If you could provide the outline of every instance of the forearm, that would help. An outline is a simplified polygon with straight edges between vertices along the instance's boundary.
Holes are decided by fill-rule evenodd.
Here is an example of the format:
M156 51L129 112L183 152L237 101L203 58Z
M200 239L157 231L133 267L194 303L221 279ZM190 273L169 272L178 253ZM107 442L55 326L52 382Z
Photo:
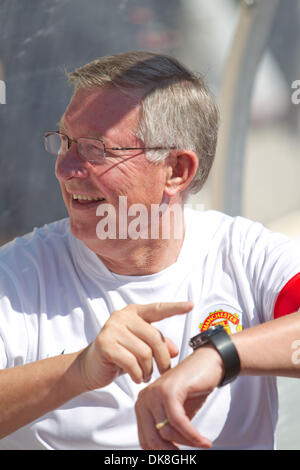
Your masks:
M281 318L267 322L232 335L232 339L238 351L241 363L241 375L266 375L296 377L300 377L300 311ZM296 352L298 347L299 354Z
M6 369L0 371L0 439L50 411L57 408L74 397L85 391L80 376L79 363L78 359L81 352L77 353L62 355L42 360L25 365Z
M151 326L151 322L155 322L174 315L185 314L193 308L193 304L189 302L160 303L137 305L131 304L119 311L112 312L109 319L93 342L84 349L76 353L62 355L18 367L0 370L0 438L11 433L48 412L55 409L83 392L104 387L113 382L120 374L128 373L135 382L141 383L143 379L147 380L152 372L154 358L161 374L169 369L171 357L175 357L178 353L177 348L171 341L161 335L157 329Z
M140 442L143 449L175 449L178 444L199 447L207 447L211 445L192 425L191 419L199 410L208 396L220 383L224 374L224 365L220 355L213 345L205 345L199 348L176 366L163 374L154 382L140 392L135 408L138 424ZM231 336L239 354L241 365L241 375L264 375L300 377L300 311L279 319L244 330ZM164 426L159 432L155 428L155 423L162 421L164 417L168 417L168 425ZM299 353L292 347L297 345Z

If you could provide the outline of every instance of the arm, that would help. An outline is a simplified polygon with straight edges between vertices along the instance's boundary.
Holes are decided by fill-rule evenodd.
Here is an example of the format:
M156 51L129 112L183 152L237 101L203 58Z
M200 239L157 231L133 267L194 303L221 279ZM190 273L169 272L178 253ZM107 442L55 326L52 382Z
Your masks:
M29 423L48 412L58 407L86 390L80 374L79 361L80 352L77 353L62 355L51 358L45 359L22 366L6 369L0 371L0 439L15 431L22 426Z
M300 339L300 312L296 312L243 331L232 336L232 338L240 356L241 364L241 375L265 375L295 377L300 377L300 362L297 361L297 353L296 348L300 349L300 343L296 344Z
M222 359L214 347L205 345L189 356L176 367L167 371L155 382L141 392L136 404L136 411L141 445L145 449L177 449L176 443L198 447L210 447L211 443L195 429L190 420L201 407L208 395L221 382L223 375L223 368ZM241 375L265 375L295 377L300 377L300 311L281 318L247 329L231 336L239 354L241 365ZM158 432L155 428L155 423L162 421L167 418L170 424L164 427ZM296 347L299 351L298 359Z
M84 392L109 385L119 374L128 373L137 384L150 379L154 358L161 373L165 372L170 366L170 358L177 355L178 351L175 345L169 340L163 337L150 323L174 315L187 313L193 308L192 303L184 302L162 303L143 305L130 305L119 311L113 312L96 339L86 348L73 354L67 354L45 359L21 366L0 370L0 439Z

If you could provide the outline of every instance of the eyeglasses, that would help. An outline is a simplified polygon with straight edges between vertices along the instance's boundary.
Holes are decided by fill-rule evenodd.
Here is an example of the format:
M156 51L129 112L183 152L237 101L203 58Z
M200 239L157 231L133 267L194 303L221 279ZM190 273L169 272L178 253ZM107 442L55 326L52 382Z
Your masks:
M93 164L101 164L108 157L115 157L113 158L124 156L124 151L131 150L164 150L173 149L176 147L154 147L150 148L144 147L145 148L133 147L106 147L104 143L101 139L83 137L76 140L69 137L65 134L55 131L44 133L44 143L46 151L51 154L56 156L67 153L73 141L77 146L79 155L83 160Z

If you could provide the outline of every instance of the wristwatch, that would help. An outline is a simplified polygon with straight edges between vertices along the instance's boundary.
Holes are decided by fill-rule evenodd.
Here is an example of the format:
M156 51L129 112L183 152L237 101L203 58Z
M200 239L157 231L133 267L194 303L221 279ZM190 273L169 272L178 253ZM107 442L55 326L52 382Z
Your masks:
M211 327L203 332L200 333L190 339L189 344L193 349L194 351L198 348L210 342L215 348L222 358L224 365L225 373L221 383L217 386L219 387L223 386L233 381L238 375L240 371L240 361L238 353L234 344L230 336L222 325L217 325Z

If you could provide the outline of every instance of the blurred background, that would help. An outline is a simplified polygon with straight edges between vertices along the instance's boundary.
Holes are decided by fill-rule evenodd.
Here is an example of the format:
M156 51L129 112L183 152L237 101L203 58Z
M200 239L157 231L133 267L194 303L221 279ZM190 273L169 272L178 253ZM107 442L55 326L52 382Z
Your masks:
M65 79L65 73L102 55L138 49L172 54L195 71L203 73L220 106L221 112L221 127L216 162L205 187L200 194L191 198L190 204L203 204L206 209L218 209L232 215L241 215L261 222L271 229L287 234L300 242L300 102L300 92L295 88L300 77L300 0L109 0L25 0L0 0L0 80L5 83L5 99L0 98L0 245L39 226L67 216L54 173L54 159L43 150L43 132L56 129L56 124L68 103L72 92ZM277 448L282 449L300 449L300 407L297 399L300 394L299 380L294 379L279 379L280 414L277 432Z

